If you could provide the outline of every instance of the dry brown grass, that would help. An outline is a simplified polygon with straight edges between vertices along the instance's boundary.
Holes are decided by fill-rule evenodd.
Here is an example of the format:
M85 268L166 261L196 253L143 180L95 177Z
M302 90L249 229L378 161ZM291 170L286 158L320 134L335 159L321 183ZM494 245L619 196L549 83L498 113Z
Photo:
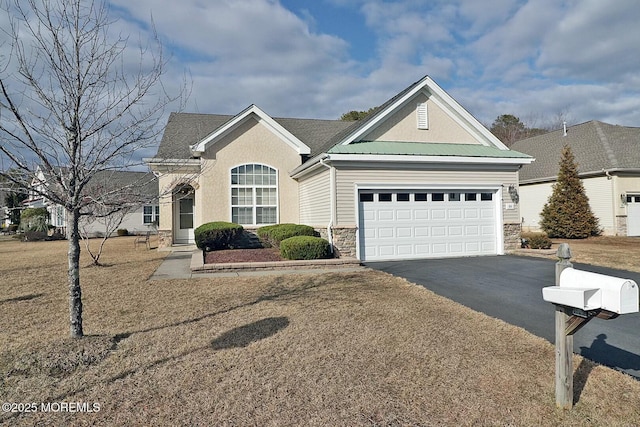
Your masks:
M599 236L586 239L553 239L553 244L552 249L557 249L560 243L568 243L571 249L572 257L571 262L596 265L631 271L640 272L640 237L631 237ZM551 259L556 259L555 252L554 254L538 255ZM535 253L529 252L525 255L535 255Z
M162 260L162 254L142 249L134 251L131 238L110 239L104 259L111 267L89 267L82 270L86 340L68 340L64 242L25 243L0 241L0 402L99 402L99 413L36 413L18 417L0 413L0 422L13 425L386 425L616 425L636 425L640 419L640 381L575 356L577 404L569 413L554 408L554 349L549 343L521 329L473 311L398 278L378 272L177 280L150 282L146 280Z

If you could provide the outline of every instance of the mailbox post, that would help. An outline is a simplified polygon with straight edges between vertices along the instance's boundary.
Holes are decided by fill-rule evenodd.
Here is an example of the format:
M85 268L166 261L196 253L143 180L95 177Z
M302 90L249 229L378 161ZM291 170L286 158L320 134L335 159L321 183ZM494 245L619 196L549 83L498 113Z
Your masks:
M585 271L574 270L570 261L571 255L569 244L564 243L559 246L557 253L559 260L556 264L556 285L543 288L542 291L544 300L555 304L556 384L556 406L566 409L571 409L573 405L573 335L594 317L605 319L612 319L621 314L634 313L639 311L639 295L638 286L634 281Z
M567 327L571 316L570 309L563 305L555 304L555 360L556 374L555 383L556 405L564 409L571 409L573 404L573 333L566 333ZM560 278L561 274L565 269L574 267L570 261L571 255L570 249L568 244L562 243L558 249L557 254L559 260L556 264L555 269L555 280L556 286L560 286Z

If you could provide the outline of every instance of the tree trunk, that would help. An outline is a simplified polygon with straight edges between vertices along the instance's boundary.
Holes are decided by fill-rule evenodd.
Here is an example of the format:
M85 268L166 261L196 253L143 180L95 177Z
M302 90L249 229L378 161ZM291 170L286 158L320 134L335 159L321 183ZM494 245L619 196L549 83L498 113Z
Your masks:
M83 335L82 320L82 307L80 277L80 244L79 223L80 213L78 209L67 210L67 227L68 249L68 275L69 297L70 331L72 338L81 338Z

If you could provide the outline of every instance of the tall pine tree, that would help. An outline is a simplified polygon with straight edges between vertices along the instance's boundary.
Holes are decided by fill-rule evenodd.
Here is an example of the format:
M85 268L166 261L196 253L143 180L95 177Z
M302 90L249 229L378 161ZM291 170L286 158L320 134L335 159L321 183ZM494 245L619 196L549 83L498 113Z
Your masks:
M565 144L562 153L557 181L553 186L553 191L541 213L540 227L551 237L562 238L585 238L592 236L599 235L601 231L598 220L591 210L588 199L582 182L578 175L577 166L574 156L569 146Z

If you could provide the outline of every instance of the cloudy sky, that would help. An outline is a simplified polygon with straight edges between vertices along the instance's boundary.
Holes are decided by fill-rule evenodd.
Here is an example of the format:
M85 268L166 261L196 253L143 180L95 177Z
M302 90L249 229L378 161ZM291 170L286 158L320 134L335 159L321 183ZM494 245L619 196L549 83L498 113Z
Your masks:
M272 116L282 117L339 118L343 112L373 108L427 74L483 123L490 124L499 114L512 113L534 126L564 116L573 124L595 119L615 124L640 126L640 4L635 0L529 0L393 0L111 0L114 15L119 18L119 25L143 36L152 17L167 52L171 54L170 73L176 78L186 69L194 83L187 110L197 112L235 114L254 102Z

